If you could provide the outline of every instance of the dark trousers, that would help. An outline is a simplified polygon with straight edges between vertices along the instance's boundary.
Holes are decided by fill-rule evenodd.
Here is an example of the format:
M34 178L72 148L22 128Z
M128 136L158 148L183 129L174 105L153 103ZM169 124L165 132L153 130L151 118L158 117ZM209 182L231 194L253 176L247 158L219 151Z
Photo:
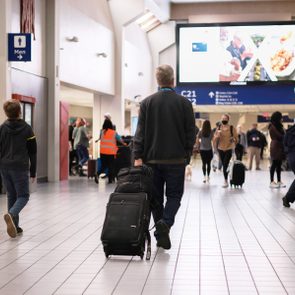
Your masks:
M276 170L277 173L277 181L280 182L281 180L281 170L282 160L272 160L272 164L270 168L270 178L272 183L274 180L274 176Z
M79 160L79 165L83 166L88 160L89 159L89 155L87 147L83 145L77 145L77 149L76 149Z
M291 185L285 197L286 197L288 201L293 203L295 200L295 178ZM295 152L293 152L288 154L288 163L291 169L294 173L295 175Z
M114 179L114 155L110 155L100 154L101 164L101 169L98 173L98 176L107 169L108 169L108 178L109 182L112 182Z
M19 223L19 214L24 207L25 207L29 200L29 171L9 170L5 169L1 169L2 181L5 187L7 192L8 204L8 212L13 216L16 227L18 227Z
M227 173L228 166L232 156L232 150L228 150L224 151L222 150L218 150L219 154L222 164L223 168L223 172L225 180L229 179L228 178L228 171Z
M160 220L163 220L170 228L174 223L175 217L181 204L181 201L184 190L185 168L185 164L154 164L149 166L151 166L154 172L153 179L155 194L153 197L155 197L158 205L152 212L155 224ZM164 205L164 193L166 196L166 202Z
M212 150L200 150L200 152L202 163L202 168L203 174L205 177L207 173L208 177L210 175L211 167L211 162L213 157L213 153Z
M242 161L243 154L244 152L244 148L241 144L237 144L235 150L235 152L237 160Z
M78 162L78 157L76 151L77 150L71 150L69 153L69 171L70 175L72 174L72 170L74 166L74 164L75 162L77 166Z

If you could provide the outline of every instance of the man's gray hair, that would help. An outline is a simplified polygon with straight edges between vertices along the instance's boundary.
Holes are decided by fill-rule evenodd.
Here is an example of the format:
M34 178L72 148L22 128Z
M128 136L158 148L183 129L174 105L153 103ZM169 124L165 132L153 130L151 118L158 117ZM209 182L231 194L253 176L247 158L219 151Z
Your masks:
M156 78L159 86L171 86L172 83L173 85L174 79L174 72L172 67L168 65L160 65L156 70Z

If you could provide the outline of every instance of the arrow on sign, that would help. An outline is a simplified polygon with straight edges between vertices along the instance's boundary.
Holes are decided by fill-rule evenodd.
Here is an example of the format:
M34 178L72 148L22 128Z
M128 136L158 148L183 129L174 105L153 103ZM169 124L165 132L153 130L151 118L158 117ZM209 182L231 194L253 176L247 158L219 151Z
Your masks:
M20 60L23 58L21 54L20 54L16 57Z
M209 98L212 98L216 95L211 91L208 95L211 97Z

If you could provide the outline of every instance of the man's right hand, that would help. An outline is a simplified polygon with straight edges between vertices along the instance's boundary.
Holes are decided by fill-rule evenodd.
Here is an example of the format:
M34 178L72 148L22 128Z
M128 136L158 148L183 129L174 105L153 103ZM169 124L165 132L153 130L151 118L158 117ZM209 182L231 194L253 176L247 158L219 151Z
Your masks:
M136 159L134 162L134 166L137 167L139 166L143 166L143 162L142 159Z

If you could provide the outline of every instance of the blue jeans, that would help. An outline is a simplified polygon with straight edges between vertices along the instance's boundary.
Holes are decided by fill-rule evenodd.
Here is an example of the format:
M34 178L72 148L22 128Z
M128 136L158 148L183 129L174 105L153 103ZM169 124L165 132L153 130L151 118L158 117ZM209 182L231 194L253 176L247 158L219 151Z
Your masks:
M175 217L181 204L181 201L184 190L185 168L185 164L151 164L154 173L153 178L153 182L155 191L155 195L152 197L155 197L158 205L152 212L155 224L162 219L170 228L174 223ZM164 206L164 186L167 200Z
M89 159L89 155L87 147L86 147L83 145L77 145L77 146L76 150L78 155L79 161L79 165L83 166L88 160Z
M6 170L2 169L0 171L1 172L2 180L7 192L8 204L8 212L13 216L16 227L18 227L19 219L19 214L24 207L28 203L30 194L29 191L29 171L10 170Z

